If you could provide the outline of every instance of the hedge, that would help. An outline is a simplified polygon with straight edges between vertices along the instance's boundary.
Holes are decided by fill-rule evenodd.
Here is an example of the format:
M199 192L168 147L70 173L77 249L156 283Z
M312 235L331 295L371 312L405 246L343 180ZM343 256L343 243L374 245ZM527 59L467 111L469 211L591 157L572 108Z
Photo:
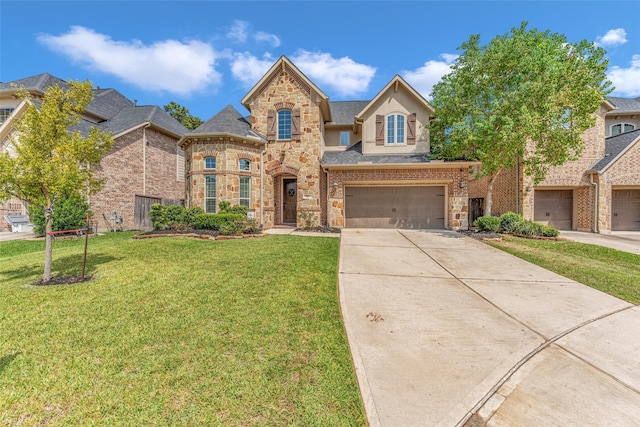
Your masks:
M231 226L236 222L240 222L246 218L246 216L242 214L222 213L216 214L197 214L194 218L194 228L199 229L203 229L220 230L221 227L225 228Z

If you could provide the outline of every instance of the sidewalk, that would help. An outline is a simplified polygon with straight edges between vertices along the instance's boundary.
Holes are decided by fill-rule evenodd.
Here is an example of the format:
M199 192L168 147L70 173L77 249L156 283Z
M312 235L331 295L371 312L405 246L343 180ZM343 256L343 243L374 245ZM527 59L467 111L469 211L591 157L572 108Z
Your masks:
M611 248L640 255L640 232L626 231L616 231L609 234L602 234L586 232L572 231L560 231L560 237L570 240L578 242L597 245Z

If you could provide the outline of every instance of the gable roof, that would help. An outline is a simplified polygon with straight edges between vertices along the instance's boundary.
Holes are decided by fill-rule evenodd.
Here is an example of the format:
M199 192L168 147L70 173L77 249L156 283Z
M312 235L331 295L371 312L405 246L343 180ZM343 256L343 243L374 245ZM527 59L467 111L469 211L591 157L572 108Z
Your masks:
M367 106L370 101L339 101L335 102L330 102L330 106L332 113L332 120L331 124L340 125L352 125L354 122L355 116Z
M605 140L605 152L603 157L596 163L589 170L601 173L605 172L608 168L637 142L640 141L640 128L632 131L626 132L615 136L607 137Z
M116 135L123 133L144 124L148 123L157 128L178 138L188 132L188 129L158 106L130 106L122 109L108 121L99 124L100 127Z
M608 96L608 100L617 108L609 113L613 115L617 113L640 113L640 97L636 98L609 97Z
M233 106L229 104L219 112L194 130L184 135L179 142L179 144L183 143L186 139L195 137L210 136L226 135L262 142L266 142L266 138L253 129L250 122L237 111Z
M21 86L31 92L37 92L44 93L48 87L57 84L62 87L67 87L67 82L48 73L44 73L24 78L5 83L0 82L0 92L15 92Z
M240 102L250 111L249 104L254 97L258 95L265 86L269 84L274 77L279 73L283 71L297 77L297 83L304 86L307 86L310 91L315 93L319 97L320 107L325 121L331 121L331 110L329 106L329 97L294 65L287 57L283 55L279 58L263 76L251 89L243 98Z
M356 120L362 120L367 111L379 100L383 97L385 93L393 87L393 91L398 91L400 86L402 86L420 103L432 114L435 112L434 108L429 104L425 98L421 95L399 75L396 75L356 116Z

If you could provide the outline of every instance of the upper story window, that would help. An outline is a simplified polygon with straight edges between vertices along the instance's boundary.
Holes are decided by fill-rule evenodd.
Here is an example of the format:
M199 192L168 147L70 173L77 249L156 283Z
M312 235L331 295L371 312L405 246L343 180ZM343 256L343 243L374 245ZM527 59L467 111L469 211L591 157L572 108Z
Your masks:
M405 116L401 114L393 114L388 116L387 117L387 121L386 144L405 144Z
M278 138L276 139L283 140L288 140L292 138L292 117L291 110L286 109L278 111Z
M244 159L240 159L239 162L239 169L243 171L250 171L251 167L251 164L250 160Z
M350 132L348 131L341 131L340 134L340 145L343 146L348 146L350 142Z
M635 129L635 125L627 123L619 123L621 124L612 125L611 127L611 131L610 135L613 136L623 133L631 131Z
M14 110L14 108L0 108L0 124L2 124L11 114Z
M216 169L216 157L206 157L205 160L205 169Z

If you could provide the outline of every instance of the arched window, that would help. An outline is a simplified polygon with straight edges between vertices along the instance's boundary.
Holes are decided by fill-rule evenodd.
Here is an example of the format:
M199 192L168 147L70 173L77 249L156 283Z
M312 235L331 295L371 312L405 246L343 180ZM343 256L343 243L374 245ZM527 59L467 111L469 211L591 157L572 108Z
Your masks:
M206 157L205 160L205 169L216 169L216 157Z
M291 110L285 109L278 111L278 140L290 140L292 137L292 114Z
M623 133L631 131L635 129L635 125L628 123L620 123L611 126L611 130L610 135L613 136Z
M405 144L405 116L401 114L392 114L387 116L387 121L386 144Z
M239 169L242 171L250 171L251 169L251 164L250 160L246 159L240 159L239 162Z

